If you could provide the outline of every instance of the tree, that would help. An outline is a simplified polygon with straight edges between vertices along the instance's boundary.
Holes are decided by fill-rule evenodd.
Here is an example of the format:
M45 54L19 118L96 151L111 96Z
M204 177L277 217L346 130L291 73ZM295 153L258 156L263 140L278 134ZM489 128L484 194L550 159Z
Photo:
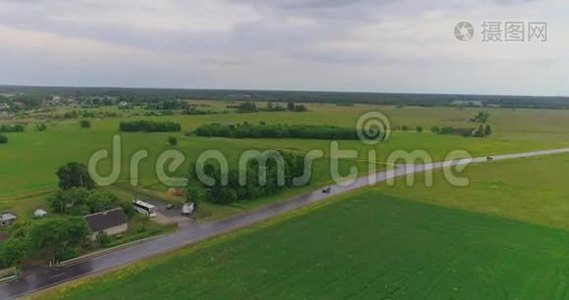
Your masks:
M417 126L416 128L416 132L421 133L423 132L423 127L421 126Z
M8 142L8 138L4 135L0 135L0 144L7 144Z
M172 146L176 146L178 142L176 137L169 137L168 139L168 143Z
M440 127L436 126L432 126L434 127L430 127L432 128L430 129L433 134L439 134L440 132Z
M490 136L492 133L492 127L490 125L486 125L486 127L484 133L485 136Z
M91 127L91 123L87 120L81 120L80 123L81 128L89 128Z
M21 239L15 238L11 238L5 242L0 245L0 268L7 268L19 265L27 256L28 252L28 248L25 242Z
M487 123L487 122L489 118L489 113L485 111L479 111L476 117L475 118L477 121L483 124Z
M69 252L80 246L90 232L84 219L80 217L67 218L69 219L57 218L53 218L43 219L33 223L31 227L27 238L31 249L37 251L46 251L50 257L50 264L57 265L65 256Z
M47 125L43 124L45 123L39 123L41 124L37 124L35 128L37 131L42 132L47 130Z
M410 128L406 125L404 125L401 127L402 131L408 131L409 129Z
M59 183L58 184L61 189L68 189L74 187L83 187L88 189L92 189L95 185L95 184L90 175L86 166L83 164L75 162L70 162L65 165L61 166L56 173L59 179Z
M79 215L85 215L90 213L90 209L86 204L87 199L90 195L89 190L82 188L72 187L65 190L61 190L56 193L48 198L48 202L52 210L57 213Z

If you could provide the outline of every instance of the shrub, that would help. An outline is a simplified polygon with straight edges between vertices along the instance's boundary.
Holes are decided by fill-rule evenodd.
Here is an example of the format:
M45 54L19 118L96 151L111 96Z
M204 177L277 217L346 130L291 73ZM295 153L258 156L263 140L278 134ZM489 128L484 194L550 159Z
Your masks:
M176 137L169 137L168 139L168 143L172 146L176 146L178 142Z
M8 143L8 139L7 136L3 135L0 135L0 144L6 144Z
M91 127L91 123L87 120L82 120L80 123L81 128L89 128Z

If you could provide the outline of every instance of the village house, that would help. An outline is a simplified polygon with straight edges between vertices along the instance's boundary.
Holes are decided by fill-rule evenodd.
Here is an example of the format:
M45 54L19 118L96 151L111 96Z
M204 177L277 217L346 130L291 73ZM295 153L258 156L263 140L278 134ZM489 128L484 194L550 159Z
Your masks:
M17 218L17 216L13 214L9 213L5 213L1 215L0 216L0 227L4 227L9 226L15 222Z
M97 236L102 233L104 233L110 236L114 236L126 232L128 229L128 218L124 212L122 208L116 208L108 211L92 214L85 216L85 219L91 232L89 239L93 241L97 240Z

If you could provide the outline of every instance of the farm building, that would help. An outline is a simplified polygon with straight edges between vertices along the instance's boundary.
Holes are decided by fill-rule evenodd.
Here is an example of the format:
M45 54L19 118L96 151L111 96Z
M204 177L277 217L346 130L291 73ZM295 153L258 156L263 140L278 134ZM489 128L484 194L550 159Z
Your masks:
M104 233L110 236L118 235L127 231L128 229L128 218L121 207L115 209L106 211L85 216L88 226L92 234L89 237L91 241L95 241L100 233Z
M9 213L5 213L1 215L0 216L0 227L5 227L10 225L14 223L17 218L17 216L13 214Z

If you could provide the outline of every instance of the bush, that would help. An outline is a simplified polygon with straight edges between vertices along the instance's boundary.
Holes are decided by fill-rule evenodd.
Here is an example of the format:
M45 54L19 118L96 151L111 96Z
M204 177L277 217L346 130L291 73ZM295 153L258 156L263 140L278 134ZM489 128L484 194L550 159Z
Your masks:
M120 122L120 131L127 132L138 132L142 131L147 132L176 132L181 131L181 125L177 123L171 122L163 122L141 121L134 121L130 122Z
M91 123L87 120L82 120L80 123L81 128L89 128L91 127Z
M19 124L14 124L16 125L0 125L0 132L5 133L19 132L23 132L25 128L23 125Z
M423 127L419 126L416 127L416 132L421 133L423 132Z
M176 137L169 137L168 139L168 143L172 146L176 146L178 142Z
M36 124L35 129L40 132L46 131L47 129L47 125L43 124L45 123L39 123L41 124Z
M104 232L99 232L101 233L97 234L97 240L99 243L101 247L105 247L112 243L113 239L107 234Z
M7 136L3 135L0 135L0 144L6 144L8 143L8 139Z

